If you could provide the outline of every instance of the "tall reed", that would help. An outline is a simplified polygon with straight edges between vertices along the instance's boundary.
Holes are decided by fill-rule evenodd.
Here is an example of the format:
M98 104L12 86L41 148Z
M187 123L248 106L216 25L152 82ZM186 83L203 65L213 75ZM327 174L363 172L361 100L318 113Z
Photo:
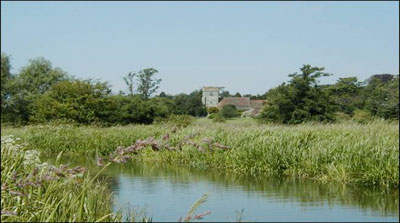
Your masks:
M390 188L396 188L399 184L399 140L399 124L383 121L376 121L365 124L351 122L334 124L322 124L312 123L293 126L281 125L259 125L248 120L230 120L225 123L214 123L206 119L202 119L185 128L174 129L168 124L148 125L117 126L108 128L99 128L87 126L78 127L66 125L54 126L50 125L38 126L29 126L21 128L3 128L2 134L13 134L21 138L32 147L48 152L57 152L64 151L68 153L93 155L97 153L107 155L113 152L118 146L127 147L135 143L138 139L142 140L152 137L160 141L168 134L168 146L179 147L179 151L171 151L167 150L155 151L145 149L134 156L138 159L155 161L186 165L202 169L211 168L226 172L264 176L271 175L279 176L283 175L315 179L322 182L334 181L367 185L377 185ZM230 149L212 149L210 145L224 145ZM205 151L198 149L203 147Z
M85 172L85 168L82 167L70 168L66 165L55 166L45 163L40 162L38 151L32 150L25 150L25 147L18 142L19 140L12 137L1 137L1 221L32 222L70 222L83 221L88 222L105 221L107 222L120 220L120 218L112 213L111 202L111 192L107 186Z

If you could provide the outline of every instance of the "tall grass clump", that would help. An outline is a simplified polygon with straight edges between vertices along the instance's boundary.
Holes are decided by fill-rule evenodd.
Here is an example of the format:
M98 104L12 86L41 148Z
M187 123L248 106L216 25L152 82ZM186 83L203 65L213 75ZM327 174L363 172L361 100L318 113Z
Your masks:
M254 126L245 128L219 125L217 127L204 129L198 128L186 128L170 139L178 143L189 135L195 135L191 140L206 149L209 141L216 142L228 146L229 150L212 150L200 151L193 143L185 144L180 152L161 151L155 152L150 150L140 154L138 158L145 160L154 160L177 164L189 165L196 168L205 169L211 168L227 172L242 174L249 174L257 176L293 176L301 178L310 178L323 182L334 181L371 186L381 186L389 188L396 188L399 184L399 162L398 125L380 121L376 121L365 125L353 123L349 124L306 124L295 126L276 125L268 126Z
M343 123L330 124L308 123L297 125L261 125L246 119L240 119L228 120L224 123L216 123L208 119L200 119L185 128L173 128L168 124L121 126L104 128L65 126L29 126L22 128L4 128L4 134L13 134L41 150L51 152L65 151L74 154L110 154L119 146L128 147L141 140L152 138L152 143L161 143L161 148L175 148L171 149L150 150L144 149L131 155L140 160L163 162L194 167L201 169L215 169L219 171L260 176L293 176L301 178L309 178L324 182L334 181L371 186L380 186L394 188L399 185L399 140L398 123L379 120L374 120L363 124L351 121Z
M18 138L8 137L1 136L1 221L32 222L71 222L82 221L86 222L105 221L107 222L120 220L117 216L112 214L111 201L111 192L107 186L96 180L96 176L92 177L85 173L85 169L81 167L70 168L66 165L55 166L45 163L41 163L39 157L39 152L35 150L26 150L25 146L20 144Z

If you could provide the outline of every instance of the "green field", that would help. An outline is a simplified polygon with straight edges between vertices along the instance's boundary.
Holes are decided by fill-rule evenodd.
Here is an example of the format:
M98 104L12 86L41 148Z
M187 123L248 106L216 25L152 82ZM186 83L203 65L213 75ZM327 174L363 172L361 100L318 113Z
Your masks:
M260 125L251 119L240 119L230 120L225 123L215 123L208 119L198 119L188 127L175 129L169 124L138 125L118 126L105 128L89 126L57 125L39 125L16 128L12 127L2 127L2 136L11 135L21 138L21 142L28 143L28 148L35 149L51 154L62 152L78 155L86 155L92 157L96 154L107 156L119 146L125 147L134 144L136 140L142 140L152 137L177 149L180 144L180 150L176 151L163 150L157 151L146 149L135 155L135 159L146 161L154 161L185 165L202 169L210 168L226 172L264 176L292 176L302 178L310 178L323 182L336 181L346 183L380 186L390 188L396 188L399 184L399 159L398 123L383 121L375 121L368 124L358 124L353 122L330 124L274 125ZM229 149L220 149L215 147L214 143L229 147ZM167 141L161 140L168 132L169 136Z

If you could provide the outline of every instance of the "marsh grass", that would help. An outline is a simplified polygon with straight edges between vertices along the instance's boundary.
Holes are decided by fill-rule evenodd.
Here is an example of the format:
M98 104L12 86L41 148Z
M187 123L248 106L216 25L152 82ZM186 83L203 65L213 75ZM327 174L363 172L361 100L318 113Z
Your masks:
M181 148L176 151L143 149L140 153L133 155L137 159L144 161L154 161L186 165L201 169L212 169L239 174L249 174L257 176L290 176L315 179L321 182L338 181L338 182L395 188L399 186L399 140L398 123L379 120L362 124L354 122L331 124L325 124L311 123L291 126L285 125L261 125L256 123L251 119L238 119L230 120L225 123L215 123L208 119L204 118L185 128L171 129L170 125L159 124L149 125L118 126L106 128L98 128L87 126L80 127L65 125L28 126L21 128L6 127L2 129L2 134L12 134L18 136L32 147L48 153L57 153L61 151L72 154L84 154L92 156L96 154L109 155L118 147L129 147L137 141L152 138L162 141L163 136L169 133L167 141L169 146ZM214 149L202 151L198 148L208 148L210 141L230 148L228 149Z
M72 168L68 168L67 165L54 166L46 163L41 163L38 157L38 153L31 150L25 150L24 146L18 144L18 140L11 137L1 137L1 221L14 222L57 222L61 221L66 222L92 222L103 221L107 222L120 220L112 213L111 206L111 192L107 186L96 180L96 178L100 172L93 176L88 173L84 173L85 169L80 167Z

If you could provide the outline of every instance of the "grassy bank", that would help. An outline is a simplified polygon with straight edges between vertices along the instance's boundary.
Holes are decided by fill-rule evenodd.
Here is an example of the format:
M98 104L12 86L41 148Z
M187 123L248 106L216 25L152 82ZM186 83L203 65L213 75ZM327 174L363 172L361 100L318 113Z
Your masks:
M155 151L147 149L135 155L137 159L181 164L203 169L211 168L227 172L242 174L265 175L282 175L311 178L324 182L334 181L367 185L376 185L393 188L399 186L399 159L398 123L392 123L381 121L377 121L367 124L359 124L351 122L338 124L306 124L293 126L277 125L258 125L249 119L243 120L233 120L226 123L214 123L206 119L198 120L191 126L173 131L170 125L165 124L155 125L147 125L121 126L106 128L99 128L87 126L77 127L68 125L50 126L29 126L20 128L4 127L1 135L14 135L19 137L33 148L48 152L58 152L63 151L75 154L95 155L97 152L104 155L111 153L119 146L129 146L137 140L152 137L160 141L168 133L167 144L181 149L177 151ZM212 147L216 143L229 147L229 149L216 149Z
M8 137L2 137L1 146L1 221L32 222L52 222L57 221L70 222L119 221L122 216L112 214L111 203L111 192L107 186L96 180L94 176L89 176L83 168L70 168L64 165L54 166L40 162L37 151L33 150L26 151L24 147L17 143L19 141Z

